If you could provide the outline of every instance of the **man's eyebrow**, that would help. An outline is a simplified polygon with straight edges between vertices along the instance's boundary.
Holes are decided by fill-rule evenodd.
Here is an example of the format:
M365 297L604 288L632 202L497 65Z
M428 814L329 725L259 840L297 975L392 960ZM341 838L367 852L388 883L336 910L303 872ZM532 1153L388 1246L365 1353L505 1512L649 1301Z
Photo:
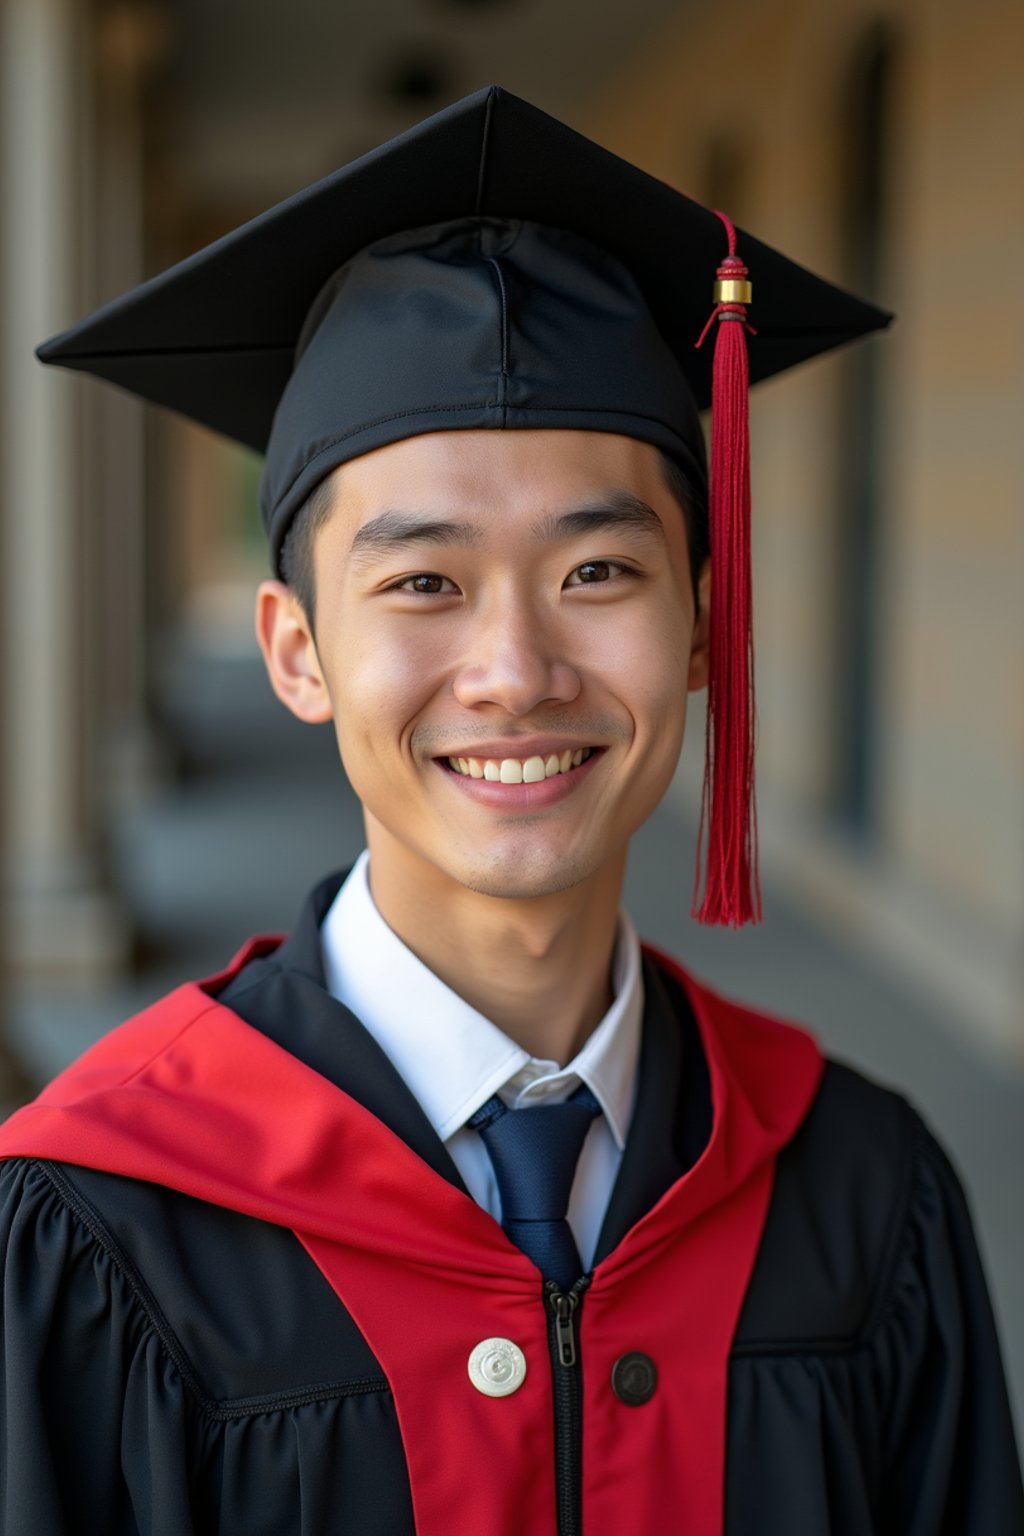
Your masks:
M547 515L535 527L535 531L541 539L553 540L569 538L597 531L613 531L653 535L664 542L665 532L661 519L652 507L631 492L616 490L602 495L591 504L560 513Z
M479 542L482 531L476 526L464 521L453 520L393 509L382 512L361 527L353 538L350 554L357 564L362 564L406 546L419 543L449 546L469 547Z
M480 526L466 521L388 508L363 525L354 535L349 556L358 567L411 545L424 544L446 547L471 547L480 543L484 532ZM598 531L652 534L664 541L664 528L658 514L642 499L622 489L600 494L592 504L544 516L533 528L534 536L543 541L555 541Z

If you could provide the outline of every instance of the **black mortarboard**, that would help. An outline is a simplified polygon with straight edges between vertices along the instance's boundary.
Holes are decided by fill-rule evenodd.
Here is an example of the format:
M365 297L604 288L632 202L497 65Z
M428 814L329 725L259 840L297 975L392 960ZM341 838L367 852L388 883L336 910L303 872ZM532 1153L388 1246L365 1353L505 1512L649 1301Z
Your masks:
M443 429L556 426L618 432L651 442L678 458L703 467L705 449L697 413L724 390L728 437L712 446L712 677L708 718L718 720L719 744L708 749L712 860L736 869L723 896L706 894L703 917L737 922L751 915L751 903L735 893L756 871L748 829L752 813L752 670L749 654L749 576L744 542L726 566L716 554L750 511L735 494L736 464L746 474L746 269L756 282L756 332L749 348L749 377L754 382L888 323L890 316L825 282L745 233L738 234L721 218L513 95L491 86L458 102L152 279L39 348L41 360L89 371L266 453L260 501L276 568L290 521L315 485L344 461L404 437ZM716 273L715 315L744 323L720 326L714 355L695 346L708 318ZM729 569L740 572L738 590L722 600ZM716 520L716 482L729 505Z

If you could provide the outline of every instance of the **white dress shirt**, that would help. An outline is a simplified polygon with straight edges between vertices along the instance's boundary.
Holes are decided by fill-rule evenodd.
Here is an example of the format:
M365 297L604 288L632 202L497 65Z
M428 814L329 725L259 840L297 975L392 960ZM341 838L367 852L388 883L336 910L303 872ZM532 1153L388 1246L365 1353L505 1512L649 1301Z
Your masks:
M511 1108L566 1099L582 1082L595 1094L603 1112L590 1126L577 1167L567 1215L585 1268L589 1269L622 1154L634 1105L643 1005L639 938L627 917L621 914L613 964L614 1002L568 1066L532 1057L431 972L388 926L374 905L369 882L369 855L364 852L337 894L322 924L321 941L328 991L358 1017L400 1073L451 1156L473 1198L500 1221L500 1201L490 1160L480 1135L466 1128L466 1121L496 1092Z

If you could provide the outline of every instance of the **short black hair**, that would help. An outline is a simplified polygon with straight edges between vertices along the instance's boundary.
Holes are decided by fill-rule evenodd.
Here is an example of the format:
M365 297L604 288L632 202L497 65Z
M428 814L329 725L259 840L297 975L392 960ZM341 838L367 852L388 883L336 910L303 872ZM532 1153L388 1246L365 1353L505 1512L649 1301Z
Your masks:
M315 615L315 586L313 556L313 547L316 534L326 521L334 504L333 489L330 475L316 485L297 511L284 539L280 556L281 577L293 591L312 629Z
M283 543L280 559L282 576L299 602L311 627L315 621L315 588L313 554L315 535L327 520L333 505L331 476L318 483L297 511ZM699 612L699 575L710 550L707 478L693 466L685 467L669 454L660 452L662 474L667 487L679 505L686 525L689 559L695 606Z
M707 474L702 467L683 465L667 452L659 451L660 465L664 481L680 508L686 529L691 581L696 614L700 609L699 579L704 565L710 554L709 503Z

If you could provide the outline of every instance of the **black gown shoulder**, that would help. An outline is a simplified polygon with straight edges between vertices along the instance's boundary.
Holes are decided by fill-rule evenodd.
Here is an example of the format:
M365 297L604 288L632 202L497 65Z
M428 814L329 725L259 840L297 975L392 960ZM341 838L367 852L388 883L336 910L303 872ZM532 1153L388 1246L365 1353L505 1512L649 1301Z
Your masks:
M23 1160L0 1167L0 1250L4 1263L1 1529L12 1536L271 1536L312 1536L335 1528L333 1511L344 1510L353 1530L407 1536L414 1530L400 1439L387 1383L357 1329L290 1233L157 1187L83 1169Z
M728 1476L727 1532L754 1532L767 1507L770 1529L885 1536L1024 1535L1024 1495L997 1334L965 1194L950 1160L911 1104L847 1067L830 1061L813 1107L795 1140L780 1154L768 1221L734 1342L729 1381L729 1446L758 1445L759 1477Z

